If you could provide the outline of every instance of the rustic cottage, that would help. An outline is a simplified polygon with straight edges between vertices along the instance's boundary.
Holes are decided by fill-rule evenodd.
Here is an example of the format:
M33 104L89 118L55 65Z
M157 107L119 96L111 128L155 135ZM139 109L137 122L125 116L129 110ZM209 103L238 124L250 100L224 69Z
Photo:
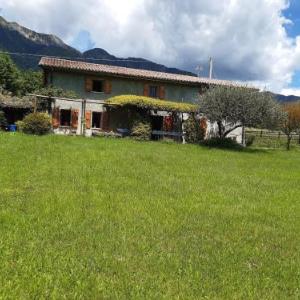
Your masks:
M144 97L148 97L159 100L162 104L166 101L177 103L194 103L199 99L199 95L205 91L210 85L236 85L232 82L177 74L173 74L137 69L89 63L85 62L60 59L56 58L44 57L39 64L44 73L44 84L73 91L77 94L79 99L55 99L53 106L53 126L56 133L73 133L91 135L94 131L101 130L108 131L122 128L126 128L131 113L127 110L113 110L108 108L113 107L113 103L109 100L117 96L124 95L132 95ZM163 110L163 105L161 110L159 106L155 109L150 108L152 117L152 125L154 130L164 130L164 121L180 111L175 109ZM181 120L185 117L181 114Z

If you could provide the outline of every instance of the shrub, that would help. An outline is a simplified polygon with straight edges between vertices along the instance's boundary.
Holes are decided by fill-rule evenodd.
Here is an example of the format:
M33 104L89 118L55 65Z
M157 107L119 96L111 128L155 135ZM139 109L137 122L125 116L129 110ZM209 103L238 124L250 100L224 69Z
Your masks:
M0 130L6 126L7 126L7 121L5 115L5 113L4 112L0 110Z
M134 122L131 132L131 135L134 139L142 141L149 141L151 138L151 133L152 131L150 122L149 122L146 120L138 120Z
M53 97L72 98L72 99L80 97L74 91L70 90L64 90L64 89L51 86L47 86L47 87L39 89L40 90L35 91L35 93L46 96Z
M21 132L25 131L24 130L24 122L22 121L18 121L16 122L17 128L17 130Z
M194 116L190 116L188 120L184 122L185 135L185 139L187 143L196 144L204 140L206 128L200 126L200 121L195 118Z
M256 135L248 135L250 136L246 136L246 146L248 147L252 146L254 142L256 137L254 136Z
M201 144L205 146L213 148L228 149L241 150L243 149L242 145L239 144L234 140L230 138L223 138L215 137L217 138L213 138L203 141Z
M23 123L23 132L27 134L42 135L49 133L51 129L51 122L50 118L47 114L43 113L31 113L24 118Z

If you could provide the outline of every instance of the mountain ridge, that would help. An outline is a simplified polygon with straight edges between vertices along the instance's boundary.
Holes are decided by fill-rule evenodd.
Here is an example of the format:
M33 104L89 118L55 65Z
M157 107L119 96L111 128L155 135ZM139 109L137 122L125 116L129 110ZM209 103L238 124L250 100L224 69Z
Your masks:
M142 58L119 58L109 53L105 50L100 48L91 49L82 53L76 49L66 44L58 37L52 34L46 34L37 32L22 26L15 22L9 22L0 16L0 50L12 53L21 53L11 55L12 58L19 67L23 69L38 69L38 63L41 56L53 56L61 58L91 62L105 64L128 67L129 68L145 69L155 71L180 74L193 76L197 76L190 72L174 68L170 68Z
M284 95L278 94L274 94L275 98L276 97L279 102L284 103L289 103L296 102L300 101L300 96L290 95Z

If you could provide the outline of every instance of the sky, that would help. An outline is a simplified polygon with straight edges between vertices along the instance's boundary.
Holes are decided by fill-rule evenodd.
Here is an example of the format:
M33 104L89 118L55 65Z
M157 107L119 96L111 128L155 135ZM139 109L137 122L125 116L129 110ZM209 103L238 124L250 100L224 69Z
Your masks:
M240 81L279 93L300 95L300 0L163 0L87 0L83 1L67 0L0 0L1 15L10 21L15 21L24 26L39 32L55 34L69 44L82 51L97 47L102 48L114 55L121 57L142 57L169 66L196 72L196 67L201 66L200 76L207 76L209 56L214 60L214 78Z

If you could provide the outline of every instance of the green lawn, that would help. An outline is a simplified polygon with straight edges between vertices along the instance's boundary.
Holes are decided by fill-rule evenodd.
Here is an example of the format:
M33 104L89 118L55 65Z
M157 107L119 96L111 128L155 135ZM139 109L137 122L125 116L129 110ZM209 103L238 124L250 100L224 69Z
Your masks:
M260 151L238 152L206 149L197 146L159 143L140 143L127 140L96 139L56 136L36 137L19 135L0 134L0 299L62 299L163 299L300 299L300 151Z

